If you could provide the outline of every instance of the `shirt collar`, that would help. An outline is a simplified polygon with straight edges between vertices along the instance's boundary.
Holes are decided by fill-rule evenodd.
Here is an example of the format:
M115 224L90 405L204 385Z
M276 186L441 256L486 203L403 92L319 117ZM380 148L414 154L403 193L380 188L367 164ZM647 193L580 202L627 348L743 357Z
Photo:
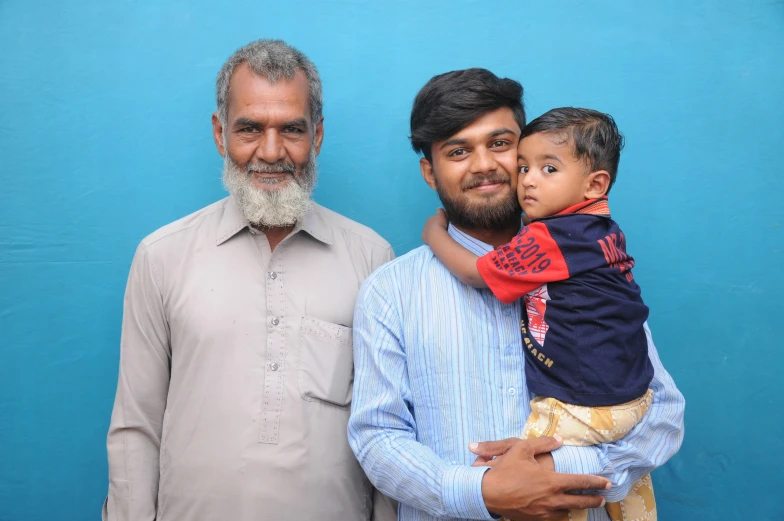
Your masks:
M610 217L610 212L607 195L602 197L583 202L565 209L554 215L581 214L589 214Z
M250 228L250 225L237 205L233 197L229 196L227 200L219 227L216 242L218 246L222 244L243 230ZM302 221L297 223L291 235L294 235L301 231L305 232L317 240L328 245L332 245L334 240L333 234L331 230L326 224L320 212L320 207L313 202Z
M482 256L496 249L491 246L471 236L460 230L451 224L448 224L448 232L452 238L462 246L478 256Z

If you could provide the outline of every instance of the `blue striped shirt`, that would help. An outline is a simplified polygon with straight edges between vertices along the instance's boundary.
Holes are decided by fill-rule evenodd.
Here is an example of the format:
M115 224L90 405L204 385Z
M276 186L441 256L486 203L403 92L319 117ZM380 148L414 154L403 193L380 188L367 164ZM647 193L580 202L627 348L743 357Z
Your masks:
M354 320L355 383L348 432L351 446L370 480L382 492L399 501L399 521L447 519L491 519L482 499L481 482L487 467L470 467L476 457L467 449L470 442L502 439L519 436L530 410L524 370L524 356L519 325L522 311L519 302L504 305L488 289L476 289L460 283L425 245L379 268L365 281L359 295ZM646 324L650 358L655 372L651 387L655 393L654 402L641 423L625 437L612 444L588 447L564 447L552 452L557 472L598 474L611 480L614 488L605 495L610 502L622 499L636 480L668 460L679 449L683 435L684 399L661 363ZM450 226L450 235L479 256L494 249ZM610 520L603 509L590 510L589 521Z

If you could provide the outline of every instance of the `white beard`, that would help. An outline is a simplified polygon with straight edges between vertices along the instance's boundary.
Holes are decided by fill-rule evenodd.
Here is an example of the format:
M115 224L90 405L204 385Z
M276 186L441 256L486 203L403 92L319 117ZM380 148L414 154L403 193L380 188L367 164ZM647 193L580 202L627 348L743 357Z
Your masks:
M224 160L223 177L223 185L231 195L248 222L254 225L269 228L290 226L302 220L312 204L311 196L316 180L316 164L315 149L311 148L308 161L300 167L299 175L288 174L288 179L268 183L272 189L266 190L254 186L251 176L252 172L266 171L266 168L276 172L273 165L249 163L244 170L233 161L227 153ZM278 188L272 188L275 184L284 184Z

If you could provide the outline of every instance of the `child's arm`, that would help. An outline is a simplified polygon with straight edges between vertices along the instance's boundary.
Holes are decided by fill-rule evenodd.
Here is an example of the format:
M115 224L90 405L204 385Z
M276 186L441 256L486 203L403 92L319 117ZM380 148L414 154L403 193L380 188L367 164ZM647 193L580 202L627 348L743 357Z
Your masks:
M473 287L480 288L488 287L481 276L476 264L478 257L457 243L447 232L447 220L443 209L438 209L436 215L429 218L424 227L422 237L423 241L428 245L439 260L462 282Z

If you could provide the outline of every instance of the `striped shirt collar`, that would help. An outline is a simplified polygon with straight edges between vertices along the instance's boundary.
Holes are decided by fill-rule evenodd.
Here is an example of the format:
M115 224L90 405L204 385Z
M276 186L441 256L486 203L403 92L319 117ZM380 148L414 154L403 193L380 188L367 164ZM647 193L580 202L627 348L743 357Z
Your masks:
M478 256L482 256L495 250L494 247L475 238L460 230L451 224L448 227L448 232L452 238L462 246Z

